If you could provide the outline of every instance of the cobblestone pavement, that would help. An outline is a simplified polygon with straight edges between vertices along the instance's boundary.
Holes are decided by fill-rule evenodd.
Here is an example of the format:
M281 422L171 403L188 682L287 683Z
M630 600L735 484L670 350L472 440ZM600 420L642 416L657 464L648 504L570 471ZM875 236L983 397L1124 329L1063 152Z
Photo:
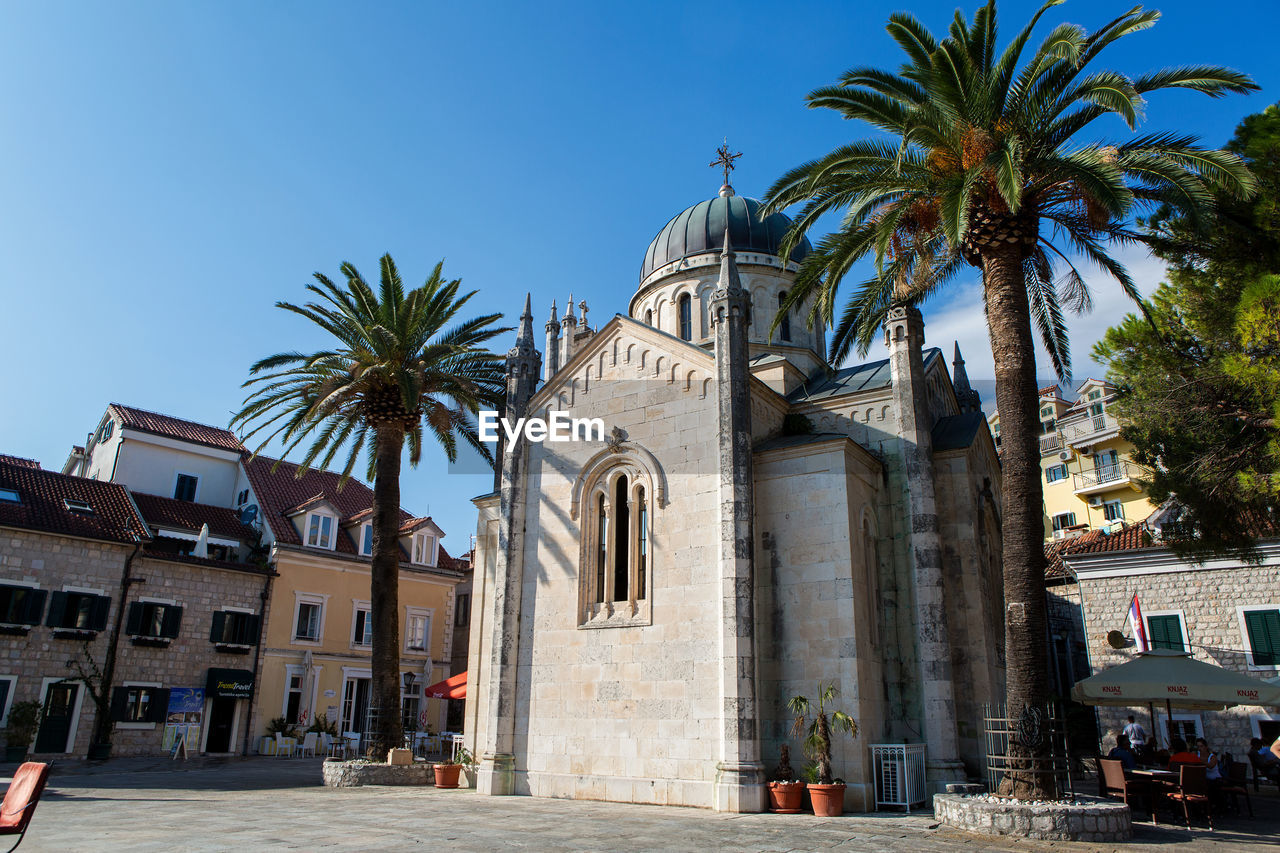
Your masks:
M487 799L467 790L379 787L337 790L321 787L318 759L202 759L176 765L165 759L122 759L95 766L66 764L56 768L21 850L28 851L152 851L291 850L342 851L395 850L667 851L965 850L1040 851L1055 850L1228 851L1280 844L1280 799L1254 797L1255 819L1222 819L1216 832L1141 825L1133 843L1122 847L1034 842L1009 842L939 829L929 815L851 815L829 820L801 815L723 815L696 809L513 797Z

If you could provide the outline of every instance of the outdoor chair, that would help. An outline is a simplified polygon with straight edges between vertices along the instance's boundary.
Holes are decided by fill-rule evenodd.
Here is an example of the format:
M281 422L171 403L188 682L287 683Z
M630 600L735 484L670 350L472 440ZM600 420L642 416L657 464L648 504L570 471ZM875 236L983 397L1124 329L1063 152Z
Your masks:
M1212 812L1206 775L1207 769L1204 765L1181 764L1179 768L1179 783L1175 788L1167 793L1167 797L1182 804L1187 827L1190 831L1189 807L1192 805L1203 806L1211 832L1213 829Z
M1265 780L1280 785L1280 770L1273 766L1269 768L1255 750L1250 749L1248 754L1253 771L1253 784L1255 793L1260 790L1260 781Z
M287 753L291 758L296 752L296 739L290 738L286 738L281 732L275 733L276 751L276 758L284 757Z
M303 757L309 754L313 757L316 756L318 736L316 732L307 732L304 737L303 741L298 750L298 754Z
M50 765L45 763L25 762L18 768L0 806L0 835L18 835L17 840L9 850L10 853L20 845L24 837L48 778Z
M1153 823L1157 823L1156 810L1153 804L1149 785L1143 780L1126 778L1122 761L1098 758L1098 762L1102 784L1102 796L1109 798L1118 796L1124 803L1132 808L1135 802L1139 803L1151 814Z
M348 754L348 757L361 757L360 749L361 733L354 731L348 731L343 733L345 741L345 750Z
M1238 814L1238 797L1243 794L1251 819L1253 815L1251 803L1248 791L1247 769L1243 763L1234 761L1228 765L1228 775L1224 778L1219 790L1224 795L1231 795L1234 809Z

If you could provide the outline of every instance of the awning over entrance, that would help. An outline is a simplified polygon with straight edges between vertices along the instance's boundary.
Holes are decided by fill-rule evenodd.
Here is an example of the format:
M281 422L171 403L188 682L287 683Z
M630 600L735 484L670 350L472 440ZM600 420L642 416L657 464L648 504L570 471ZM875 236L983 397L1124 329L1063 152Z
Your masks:
M424 688L424 697L429 698L466 699L466 689L467 673L465 671Z
M252 698L254 683L253 671L236 669L209 668L207 677L206 690L210 696L228 698Z

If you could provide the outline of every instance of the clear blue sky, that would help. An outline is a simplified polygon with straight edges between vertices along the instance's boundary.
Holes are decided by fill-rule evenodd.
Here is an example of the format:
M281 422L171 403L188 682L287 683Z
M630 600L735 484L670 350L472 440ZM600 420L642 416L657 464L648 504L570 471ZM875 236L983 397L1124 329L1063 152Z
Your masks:
M896 66L900 55L882 29L889 12L908 7L936 31L945 30L954 2L720 3L497 3L11 2L0 5L0 288L6 368L0 376L0 452L34 457L55 470L113 400L223 426L240 401L248 364L264 354L323 343L304 321L271 307L277 299L299 299L312 271L334 272L345 259L374 276L378 256L390 250L408 280L417 282L443 257L446 273L481 291L480 308L518 314L525 291L533 291L539 323L551 298L586 297L597 320L625 310L648 241L673 214L716 191L719 176L706 166L724 135L743 155L733 181L741 194L758 196L781 172L867 131L803 105L803 95L855 64ZM1172 0L1156 28L1123 40L1105 64L1133 74L1160 65L1207 62L1231 65L1252 74L1264 88L1259 94L1216 101L1179 92L1152 97L1144 130L1185 129L1220 144L1241 118L1280 97L1274 42L1280 18L1274 2L1206 3ZM441 522L450 551L462 552L475 525L470 497L489 488L484 476L447 475L440 453L404 477L404 504ZM968 285L925 310L931 345L961 338L974 376L991 375L974 288ZM1128 9L1128 0L1072 0L1048 16L1095 27ZM1102 297L1097 313L1076 326L1076 375L1089 373L1088 346L1125 305ZM1003 35L1020 26L1035 3L1005 1ZM1129 259L1147 288L1158 280L1159 268L1140 256ZM1127 132L1117 120L1098 129L1118 137Z

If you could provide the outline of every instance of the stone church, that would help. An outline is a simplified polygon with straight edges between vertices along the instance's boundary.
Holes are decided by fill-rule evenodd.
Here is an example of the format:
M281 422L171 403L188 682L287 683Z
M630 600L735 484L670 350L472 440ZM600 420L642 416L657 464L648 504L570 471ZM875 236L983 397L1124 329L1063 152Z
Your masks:
M847 782L846 809L870 810L875 802L871 743L925 743L930 789L982 773L981 704L1002 696L1004 669L998 457L957 348L952 371L938 349L924 348L924 323L915 308L895 309L885 323L885 358L836 369L826 362L824 332L793 315L770 336L769 327L809 245L778 257L787 216L759 217L759 202L737 195L727 181L718 195L671 218L648 247L628 310L591 328L585 303L552 310L539 351L528 300L508 360L507 420L553 413L604 420L606 440L538 443L519 437L501 452L494 493L475 499L479 513L465 739L477 754L479 792L697 806L732 812L764 811L768 776L787 743L798 771L804 758L785 702L833 681L841 693L836 705L857 720L858 735L836 740L832 769Z

